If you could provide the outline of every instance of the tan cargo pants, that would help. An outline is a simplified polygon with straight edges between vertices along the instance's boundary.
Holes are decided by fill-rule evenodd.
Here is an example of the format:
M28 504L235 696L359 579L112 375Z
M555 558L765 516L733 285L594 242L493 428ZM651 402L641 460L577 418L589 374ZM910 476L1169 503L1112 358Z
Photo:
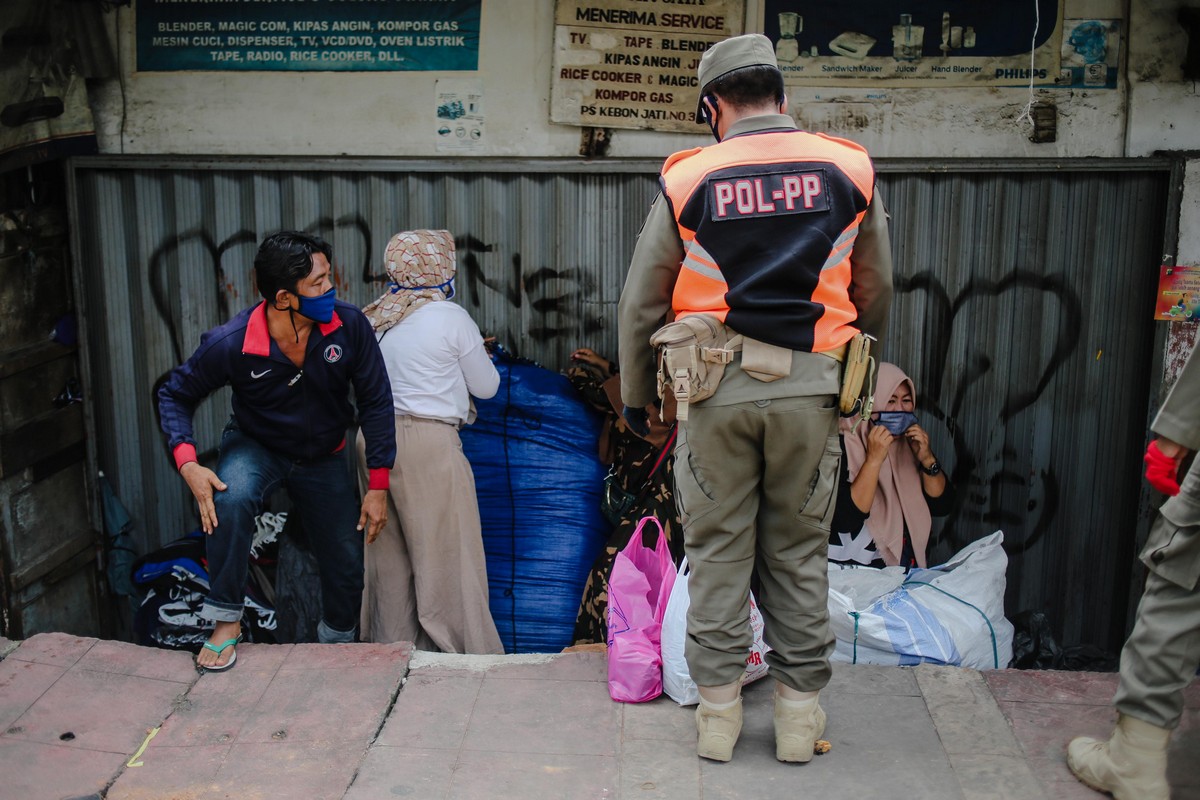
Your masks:
M676 497L683 522L685 547L691 569L685 656L693 679L700 686L720 686L740 679L753 638L749 624L749 598L752 573L757 572L759 586L756 598L764 619L764 639L773 651L766 657L773 676L797 691L815 691L828 684L834 639L828 625L827 545L837 486L840 454L835 395L822 395L715 405L705 402L691 408L689 421L680 424L675 454Z
M1193 466L1182 482L1180 494L1164 502L1140 557L1150 570L1133 630L1121 653L1120 681L1114 704L1119 712L1163 728L1173 728L1178 725L1183 709L1183 689L1194 679L1200 659L1200 557L1200 468Z

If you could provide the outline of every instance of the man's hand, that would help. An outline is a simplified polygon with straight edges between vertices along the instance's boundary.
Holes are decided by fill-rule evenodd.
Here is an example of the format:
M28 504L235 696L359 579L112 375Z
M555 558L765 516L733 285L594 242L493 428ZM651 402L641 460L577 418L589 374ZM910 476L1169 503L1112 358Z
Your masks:
M643 438L649 435L650 431L648 417L648 412L643 408L633 408L625 406L623 410L622 415L627 424L634 433Z
M1179 465L1188 452L1186 448L1179 444L1163 437L1159 437L1148 444L1144 460L1146 467L1145 477L1154 489L1168 496L1176 496L1180 490L1177 476Z
M386 489L367 490L363 499L361 512L357 527L360 532L366 528L366 543L371 544L376 540L387 519Z
M213 500L213 491L224 491L227 487L212 470L202 466L197 462L193 461L184 464L179 471L196 499L200 515L202 528L205 534L211 535L218 524L218 521Z
M608 375L615 375L615 367L609 360L599 355L589 348L580 348L573 352L569 358L573 361L589 364L602 370Z

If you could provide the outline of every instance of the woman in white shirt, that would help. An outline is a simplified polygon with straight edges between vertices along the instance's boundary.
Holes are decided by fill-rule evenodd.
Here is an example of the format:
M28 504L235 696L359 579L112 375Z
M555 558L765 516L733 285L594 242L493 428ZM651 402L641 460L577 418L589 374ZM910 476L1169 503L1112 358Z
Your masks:
M391 383L396 418L397 458L390 477L388 521L374 542L368 538L361 623L362 639L375 642L412 641L420 649L459 653L503 653L503 647L489 610L487 575L473 473L463 453L457 430L474 419L470 396L488 399L498 390L499 376L486 351L479 329L465 310L450 301L456 268L454 239L448 231L418 230L396 234L385 249L385 266L392 282L387 293L363 309L375 329ZM366 481L362 458L364 443L360 434L358 441L361 480Z

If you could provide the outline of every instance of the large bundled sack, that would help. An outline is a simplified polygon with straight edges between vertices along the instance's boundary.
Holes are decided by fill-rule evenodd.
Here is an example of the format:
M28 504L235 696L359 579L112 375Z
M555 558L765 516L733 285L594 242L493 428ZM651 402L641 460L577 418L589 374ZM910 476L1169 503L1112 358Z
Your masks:
M928 663L984 669L1006 668L1012 658L1013 626L1003 615L1007 557L1002 547L1003 533L998 531L965 548L941 566L927 569L913 569L906 575L901 568L842 568L830 564L829 579L830 625L837 639L832 661L903 666Z
M210 637L214 622L200 616L204 600L210 589L206 548L208 537L201 531L194 531L136 560L131 567L131 584L145 595L134 617L134 637L137 644L174 649L196 650ZM251 549L244 601L243 634L248 642L277 643L277 619L274 605L278 535L283 529L287 515L267 512L255 518L256 530Z
M507 653L557 652L570 645L587 574L610 530L599 509L605 469L597 456L601 419L579 396L566 377L500 351L494 359L501 379L497 394L490 400L475 400L478 418L460 432L464 453L471 464L476 483L488 573L490 610Z

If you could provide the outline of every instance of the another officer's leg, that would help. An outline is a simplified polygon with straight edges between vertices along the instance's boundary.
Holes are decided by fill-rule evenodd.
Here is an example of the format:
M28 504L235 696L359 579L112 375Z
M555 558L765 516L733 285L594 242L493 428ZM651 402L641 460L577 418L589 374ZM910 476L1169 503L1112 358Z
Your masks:
M764 639L772 649L766 656L771 674L777 679L775 709L776 753L778 760L806 762L812 758L814 742L824 732L825 716L816 695L828 682L831 674L829 659L835 641L828 624L827 545L839 477L840 449L835 396L814 396L772 400L765 434L763 498L758 517L758 573L760 586L757 600L764 619Z
M1133 632L1122 650L1119 688L1113 702L1120 716L1115 730L1107 741L1081 737L1070 742L1067 762L1076 776L1089 785L1120 798L1167 798L1169 793L1166 779L1167 751L1171 730L1177 726L1183 709L1183 689L1191 682L1200 659L1200 591L1196 591L1197 567L1200 563L1200 526L1177 524L1161 513L1154 523L1146 550L1153 564L1139 607ZM1193 506L1183 501L1162 508L1178 520L1191 521ZM1183 489L1197 488L1190 475Z
M698 755L727 762L741 729L740 683L753 639L749 624L749 586L754 563L755 523L759 499L762 428L762 414L754 402L728 406L694 406L687 422L680 424L674 462L676 498L684 525L685 548L690 566L688 626L685 654L689 670L700 690L701 702L697 710Z

